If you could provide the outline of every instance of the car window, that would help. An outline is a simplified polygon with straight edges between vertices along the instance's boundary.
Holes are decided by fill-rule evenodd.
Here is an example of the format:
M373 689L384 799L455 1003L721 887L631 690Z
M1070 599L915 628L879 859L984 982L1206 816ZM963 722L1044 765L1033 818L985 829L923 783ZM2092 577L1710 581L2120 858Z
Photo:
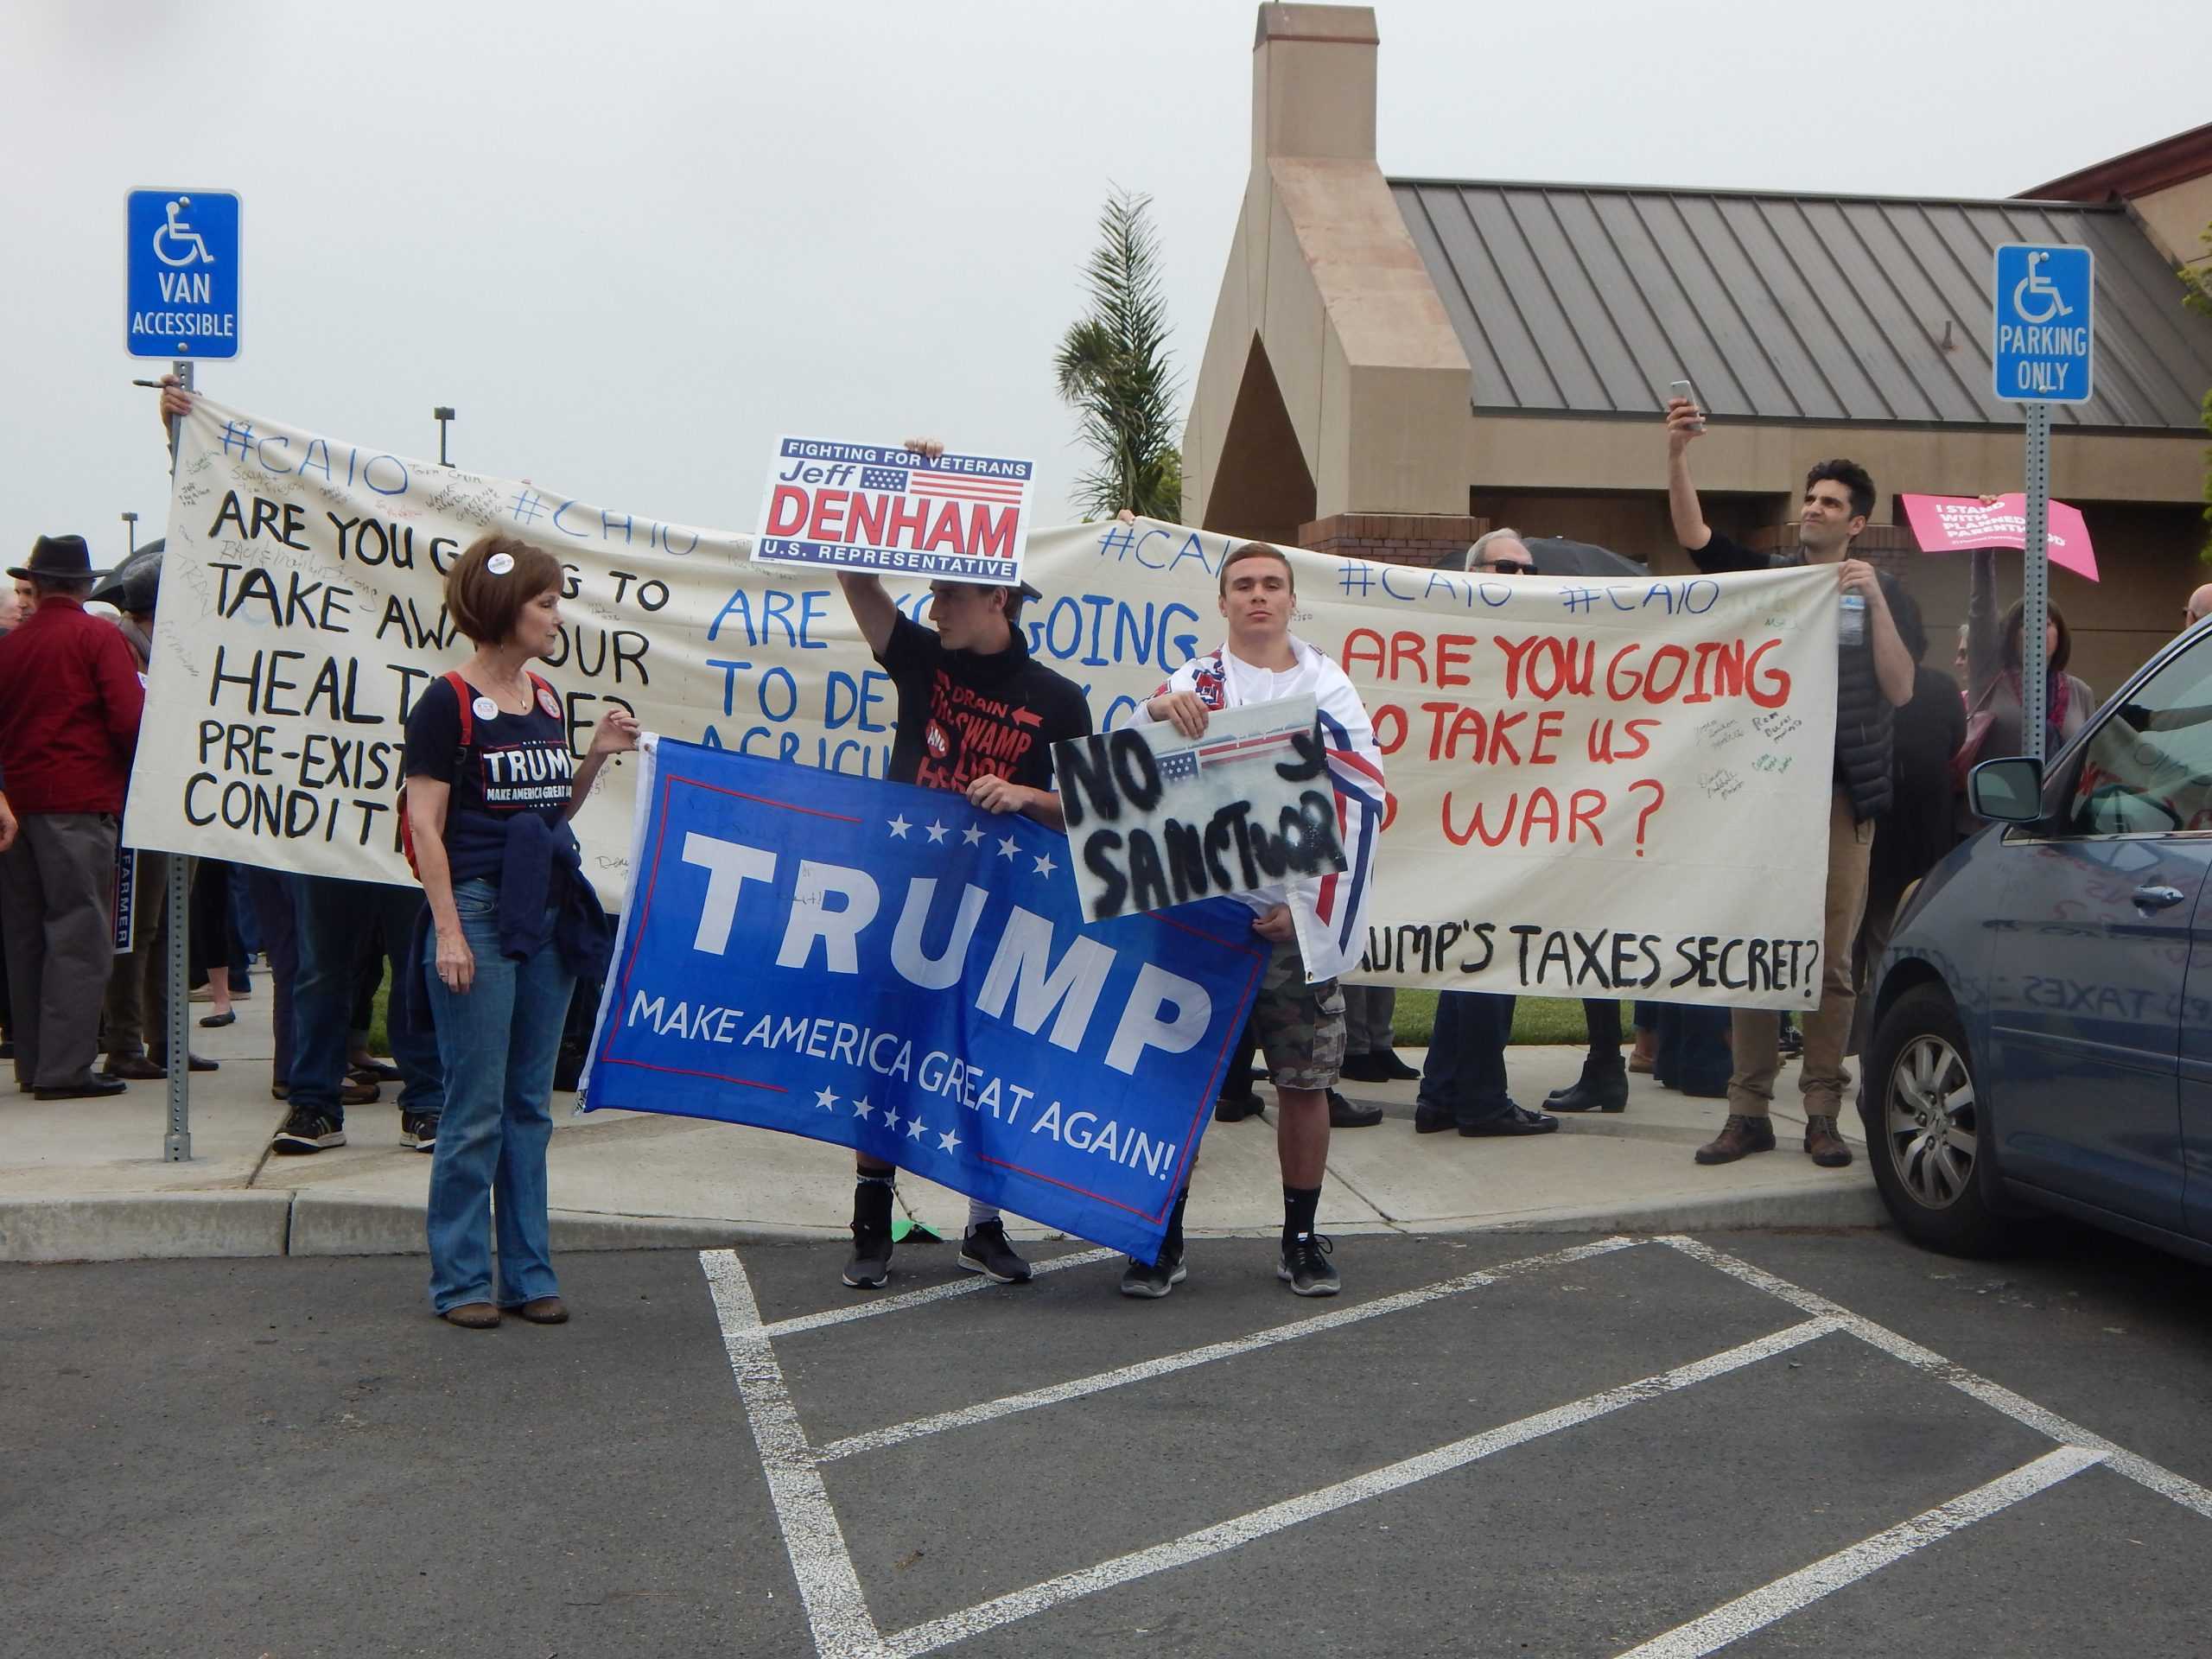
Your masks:
M2209 640L2183 652L2136 688L2091 734L2069 801L2067 831L2079 835L2152 834L2212 828L2212 650Z

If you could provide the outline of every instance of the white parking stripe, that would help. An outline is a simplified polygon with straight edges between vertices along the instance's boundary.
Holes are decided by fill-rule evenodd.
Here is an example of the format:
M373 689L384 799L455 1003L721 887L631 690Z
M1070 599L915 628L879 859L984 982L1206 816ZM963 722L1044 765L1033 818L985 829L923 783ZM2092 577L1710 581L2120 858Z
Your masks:
M1496 1283L1503 1278L1599 1256L1631 1247L1635 1240L1617 1236L1508 1262L1413 1290L1382 1297L1235 1338L859 1434L819 1447L815 1457L824 1463L885 1448L938 1433L970 1427L1026 1411L1061 1403L1400 1312Z
M700 1259L711 1292L726 1350L763 1464L770 1493L818 1653L824 1659L879 1659L886 1651L793 1404L747 1274L734 1251L702 1250Z
M2212 1491L2134 1452L1955 1363L1904 1336L1756 1266L1683 1236L1669 1236L1658 1241L1808 1313L1835 1319L1839 1328L2055 1440L2097 1451L2111 1468L2152 1491L2207 1518L2212 1518Z
M883 1637L884 1650L897 1659L908 1659L1043 1612L1080 1597L1198 1562L1360 1502L1384 1495L1641 1402L1656 1398L1792 1350L1834 1330L1833 1319L1815 1319L1674 1370L1627 1383L1091 1567L1084 1568Z
M760 1327L764 1335L774 1338L891 1313L981 1291L1007 1288L981 1274L971 1278L942 1283L894 1296L852 1304L812 1314L793 1317ZM1121 1259L1117 1251L1091 1249L1051 1258L1033 1264L1033 1274L1039 1275L1061 1269Z
M1619 1659L1699 1659L1757 1631L1834 1592L2104 1460L2105 1453L2077 1446L2063 1446L2007 1474L1738 1599L1623 1654Z

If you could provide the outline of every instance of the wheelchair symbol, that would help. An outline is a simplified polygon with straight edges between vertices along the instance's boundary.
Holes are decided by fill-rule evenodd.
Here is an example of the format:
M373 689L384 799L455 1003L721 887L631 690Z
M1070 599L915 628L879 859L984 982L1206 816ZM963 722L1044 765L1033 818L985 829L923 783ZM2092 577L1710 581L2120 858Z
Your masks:
M181 210L190 206L190 197L183 196L167 202L166 223L156 232L152 239L153 253L164 264L178 268L196 264L213 264L217 262L200 234L181 218Z
M2024 323L2036 326L2071 314L2072 308L2064 302L2055 285L2043 274L2042 266L2050 256L2048 250L2029 251L2026 256L2028 271L2012 291L2015 315ZM2037 304L2031 309L2031 296Z

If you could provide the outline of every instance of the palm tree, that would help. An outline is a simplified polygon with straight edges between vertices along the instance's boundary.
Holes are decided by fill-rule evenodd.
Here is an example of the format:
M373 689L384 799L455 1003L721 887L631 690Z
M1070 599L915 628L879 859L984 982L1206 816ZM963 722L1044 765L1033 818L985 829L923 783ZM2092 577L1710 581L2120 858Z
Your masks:
M1115 189L1100 220L1101 241L1084 267L1090 309L1065 335L1054 364L1058 396L1078 413L1078 435L1100 458L1077 482L1074 499L1089 518L1109 518L1125 505L1142 516L1174 521L1181 514L1181 462L1175 431L1177 385L1169 364L1166 306L1157 270L1159 243L1148 219L1149 198Z

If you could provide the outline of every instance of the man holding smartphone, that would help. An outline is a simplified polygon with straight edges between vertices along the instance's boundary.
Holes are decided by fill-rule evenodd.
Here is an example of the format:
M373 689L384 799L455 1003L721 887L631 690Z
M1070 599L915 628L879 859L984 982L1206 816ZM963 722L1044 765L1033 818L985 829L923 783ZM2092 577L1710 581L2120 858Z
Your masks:
M1866 469L1846 459L1820 462L1807 474L1799 522L1800 546L1791 554L1758 555L1707 524L1688 463L1687 448L1706 431L1703 413L1688 396L1675 395L1666 409L1669 509L1676 537L1700 570L1713 573L1813 564L1838 566L1840 601L1859 618L1858 638L1840 639L1834 779L1828 837L1820 1001L1807 1020L1800 1082L1807 1118L1804 1150L1821 1166L1843 1166L1852 1159L1835 1127L1847 1077L1843 1064L1855 1005L1851 948L1864 915L1875 819L1890 806L1893 710L1911 700L1915 665L1891 617L1890 596L1901 591L1891 579L1848 554L1875 506L1875 488ZM1700 1165L1724 1164L1776 1147L1770 1114L1779 1061L1779 1014L1739 1008L1732 1014L1735 1068L1728 1088L1728 1116L1720 1133L1694 1154Z

